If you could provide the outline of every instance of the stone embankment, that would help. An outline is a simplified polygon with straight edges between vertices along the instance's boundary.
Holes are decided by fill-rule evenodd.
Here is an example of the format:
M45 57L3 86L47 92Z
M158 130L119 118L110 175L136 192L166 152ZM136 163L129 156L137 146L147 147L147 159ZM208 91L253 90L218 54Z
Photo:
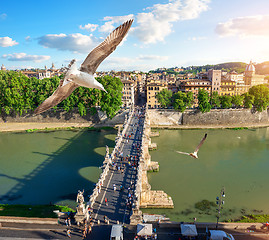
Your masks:
M148 112L151 123L151 127L156 128L217 128L240 127L256 127L269 126L269 110L261 112L255 112L249 109L213 109L209 112L203 113L197 110L187 110L183 113L168 109L149 109Z
M109 119L103 111L97 110L96 114L92 115L88 113L84 116L80 115L77 108L74 109L67 112L62 109L53 110L55 109L50 109L43 113L36 115L33 112L29 111L20 115L13 113L6 115L3 111L0 115L0 123L24 123L28 122L35 123L35 122L42 123L63 123L67 122L95 124L103 124L112 125L121 124L124 122L125 116L128 110L122 108L118 113L113 119Z
M55 110L51 109L39 115L35 115L31 112L22 114L21 116L14 114L7 115L3 113L0 116L0 132L11 131L21 131L29 129L41 129L50 128L85 127L96 127L109 126L113 127L122 124L128 111L122 108L118 113L113 119L109 119L104 112L98 110L96 114L92 115L91 116L88 112L85 116L81 116L76 108L67 113L63 110L59 109Z

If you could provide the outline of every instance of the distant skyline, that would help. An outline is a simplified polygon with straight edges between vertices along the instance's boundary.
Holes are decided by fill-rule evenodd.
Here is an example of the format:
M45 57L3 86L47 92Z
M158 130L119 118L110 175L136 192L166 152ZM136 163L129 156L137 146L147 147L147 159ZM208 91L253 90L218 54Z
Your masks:
M125 40L99 67L96 71L123 70L136 70L147 71L158 68L164 67L168 68L195 65L216 64L226 62L248 62L251 60L258 63L269 60L269 0L252 0L163 0L109 1L105 0L97 1L82 0L72 1L68 0L64 1L22 1L16 0L1 2L0 15L0 65L4 64L7 69L38 68L51 67L52 63L58 68L65 66L74 58L78 60L78 66L85 59L89 52L101 42L115 28L127 20L133 18L134 22Z

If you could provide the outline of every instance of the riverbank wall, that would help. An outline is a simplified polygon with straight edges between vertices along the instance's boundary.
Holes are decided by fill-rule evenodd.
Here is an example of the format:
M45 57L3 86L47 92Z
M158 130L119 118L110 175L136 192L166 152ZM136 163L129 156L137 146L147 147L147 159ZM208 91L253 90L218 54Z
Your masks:
M84 117L80 115L77 108L67 112L62 109L56 109L58 110L50 109L43 113L36 115L32 112L24 113L20 116L20 115L13 113L8 115L2 112L0 115L0 124L9 123L55 123L53 124L62 123L77 123L86 124L89 126L115 126L123 123L125 119L125 115L129 112L125 109L121 109L113 119L109 119L105 113L99 110L94 114L87 113Z
M261 112L254 111L250 109L213 109L209 112L205 113L202 113L198 110L187 110L183 113L174 110L166 109L149 109L148 112L152 128L216 128L239 127L252 127L269 126L269 110Z
M198 110L187 110L183 113L170 109L148 109L147 111L151 128L218 128L241 127L258 127L269 126L269 110L261 112L254 111L250 109L212 109L210 112L202 113ZM21 116L13 113L9 115L2 113L0 115L0 126L4 124L36 123L45 125L48 124L56 124L65 123L69 125L73 123L89 126L101 127L102 126L109 126L113 127L118 125L122 125L125 119L125 116L129 110L121 109L113 119L109 119L104 112L98 110L96 114L92 115L88 113L84 116L80 116L78 109L74 109L69 112L59 109L55 110L51 109L41 114L35 115L31 112L22 114Z

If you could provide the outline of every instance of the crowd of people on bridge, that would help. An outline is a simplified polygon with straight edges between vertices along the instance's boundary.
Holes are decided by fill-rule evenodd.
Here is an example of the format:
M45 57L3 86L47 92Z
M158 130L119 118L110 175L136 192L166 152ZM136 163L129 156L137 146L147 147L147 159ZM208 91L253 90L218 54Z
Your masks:
M137 172L137 166L138 168L141 152L141 144L143 129L144 113L144 109L135 109L133 117L134 117L134 121L131 122L128 130L123 137L124 141L122 142L126 148L124 152L123 152L122 148L115 151L115 155L113 157L113 161L110 169L123 175L128 169L128 175L130 172L130 178L124 183L118 183L116 182L112 184L112 192L120 192L120 194L126 194L125 208L130 213L133 205L134 199L135 184ZM85 239L87 235L91 233L94 220L92 219L92 215L93 209L88 209L89 213L89 218L84 221L80 226L80 231L82 234L82 238ZM66 220L67 230L67 236L71 238L71 223L70 218ZM104 184L103 180L99 182L97 188L99 194ZM109 224L109 218L105 215L103 215L103 220L105 224ZM107 196L105 196L104 201L105 206L109 205ZM128 154L125 153L127 149ZM116 223L119 223L118 219Z
M129 154L124 154L122 148L116 150L114 154L114 160L111 164L111 170L123 174L128 170L132 172L130 180L127 184L122 184L117 187L117 184L114 183L112 186L113 192L120 191L121 194L127 194L126 201L126 209L131 210L133 205L135 185L135 181L137 168L139 163L139 159L141 154L141 144L143 128L144 111L139 109L134 109L134 121L130 123L128 132L123 136L123 144L128 144L124 146L130 151ZM107 198L105 198L105 205L107 205ZM105 219L104 222L108 222Z

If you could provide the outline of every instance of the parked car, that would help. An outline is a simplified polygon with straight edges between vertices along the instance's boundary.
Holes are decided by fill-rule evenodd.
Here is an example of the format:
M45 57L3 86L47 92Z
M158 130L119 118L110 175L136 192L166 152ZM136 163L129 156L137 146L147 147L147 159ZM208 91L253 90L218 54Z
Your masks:
M123 229L122 225L116 224L114 225L112 225L110 237L110 240L123 240Z
M221 230L209 230L209 240L234 240L234 237L232 235L225 232Z

